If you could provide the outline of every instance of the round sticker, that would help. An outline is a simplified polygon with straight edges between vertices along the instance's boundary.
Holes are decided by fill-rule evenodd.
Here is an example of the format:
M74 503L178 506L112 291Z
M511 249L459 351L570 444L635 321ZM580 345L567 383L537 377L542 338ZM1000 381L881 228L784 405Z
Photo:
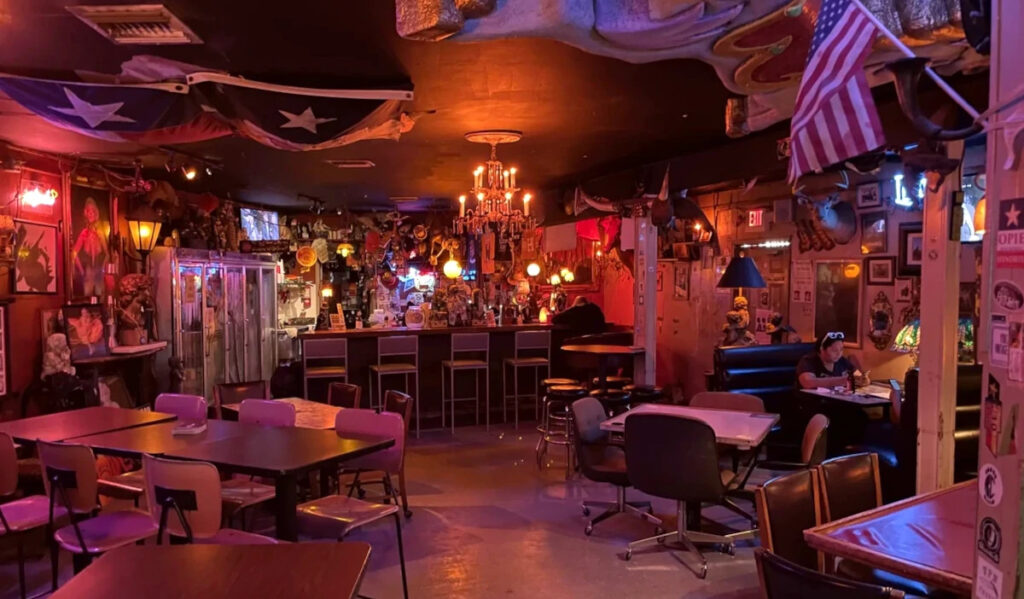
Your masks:
M1003 485L999 472L993 464L984 464L979 473L979 493L982 500L990 507L997 507L1001 502L1003 491Z
M1024 307L1024 294L1017 285L1009 281L997 281L993 288L993 302L999 309L1011 312L1015 312Z

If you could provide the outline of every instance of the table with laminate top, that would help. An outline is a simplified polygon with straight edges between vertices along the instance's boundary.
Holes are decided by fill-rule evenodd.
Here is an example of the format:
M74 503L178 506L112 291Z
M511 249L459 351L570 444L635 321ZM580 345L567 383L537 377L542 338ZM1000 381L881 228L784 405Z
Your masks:
M712 428L716 436L716 442L725 445L731 445L743 450L760 446L779 419L779 414L746 412L741 411L660 404L643 404L637 407L602 422L601 429L605 431L622 433L625 429L625 420L630 416L636 414L662 414L696 419L706 423Z
M126 429L175 420L175 415L155 412L102 406L78 409L11 421L0 422L0 431L8 434L16 441L26 444L31 444L38 440L54 442L68 440L83 436L106 432Z

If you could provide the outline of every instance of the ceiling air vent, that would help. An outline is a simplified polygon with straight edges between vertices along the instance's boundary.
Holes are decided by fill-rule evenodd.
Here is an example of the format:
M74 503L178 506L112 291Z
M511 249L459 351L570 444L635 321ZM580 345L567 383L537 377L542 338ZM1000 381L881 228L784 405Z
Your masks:
M329 159L324 162L339 169L354 169L371 168L376 166L375 163L369 160L361 159Z
M66 9L101 34L117 44L148 45L177 44L201 44L202 40L178 18L162 4L141 4L140 5L78 6L70 6Z

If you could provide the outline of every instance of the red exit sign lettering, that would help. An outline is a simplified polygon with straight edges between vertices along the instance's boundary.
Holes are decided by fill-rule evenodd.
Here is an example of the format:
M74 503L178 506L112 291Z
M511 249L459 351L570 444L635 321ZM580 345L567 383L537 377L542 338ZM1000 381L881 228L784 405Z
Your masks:
M755 229L763 228L764 224L765 208L759 208L757 209L748 210L748 228Z

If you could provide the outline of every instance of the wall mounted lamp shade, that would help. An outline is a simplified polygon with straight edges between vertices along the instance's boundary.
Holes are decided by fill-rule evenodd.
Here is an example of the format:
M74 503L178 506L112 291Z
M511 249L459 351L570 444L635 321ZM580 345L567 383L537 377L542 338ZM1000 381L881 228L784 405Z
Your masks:
M982 196L976 204L973 222L973 227L977 235L984 235L986 230L987 196Z
M144 256L154 249L158 240L162 224L160 215L147 205L142 204L130 213L127 219L133 247Z
M766 284L753 259L747 256L734 256L729 263L724 273L716 286L722 288L765 288Z

